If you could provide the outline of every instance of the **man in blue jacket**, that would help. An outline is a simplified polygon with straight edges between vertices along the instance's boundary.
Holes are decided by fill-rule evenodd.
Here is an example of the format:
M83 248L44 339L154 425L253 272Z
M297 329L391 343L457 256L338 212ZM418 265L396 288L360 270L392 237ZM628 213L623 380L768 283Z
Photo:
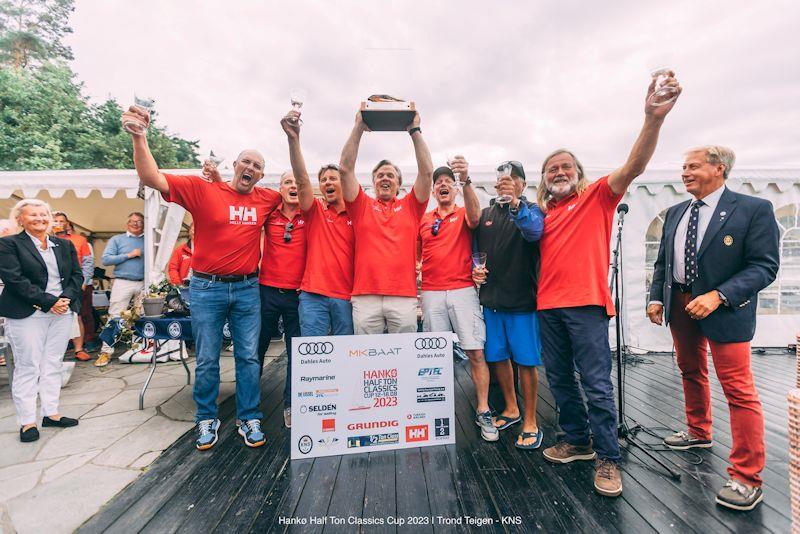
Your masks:
M665 319L671 330L683 384L688 429L663 439L668 447L681 450L712 447L712 425L707 355L709 345L717 375L729 404L732 442L728 472L730 478L715 498L719 505L738 510L752 510L762 499L760 472L765 464L764 422L761 404L755 388L750 365L750 343L755 331L758 292L774 281L779 267L779 231L770 201L730 191L724 186L735 160L734 152L726 147L708 146L688 151L683 167L682 178L687 191L693 198L673 206L667 211L646 314L652 322L660 325Z
M506 205L494 201L482 211L478 225L473 231L473 250L487 254L485 269L473 269L473 279L481 285L479 294L486 326L485 360L492 365L505 400L505 408L495 419L495 426L501 431L522 420L522 428L515 445L521 449L536 449L542 444L542 433L536 422L536 408L538 385L537 366L541 365L541 345L536 308L536 300L539 265L539 253L538 242L544 229L544 216L536 203L528 201L523 195L526 177L522 163L510 160L498 167L511 166L511 175L500 179L497 184L498 199L504 196L511 199ZM524 405L524 415L520 410L516 400L512 359L517 364Z
M114 266L114 280L109 301L108 316L109 320L118 317L130 304L133 299L135 307L140 304L142 291L144 290L144 217L142 213L134 212L128 216L126 233L113 236L109 241L102 256L102 263L107 266ZM108 365L113 354L113 348L104 342L100 354L94 365L100 367Z

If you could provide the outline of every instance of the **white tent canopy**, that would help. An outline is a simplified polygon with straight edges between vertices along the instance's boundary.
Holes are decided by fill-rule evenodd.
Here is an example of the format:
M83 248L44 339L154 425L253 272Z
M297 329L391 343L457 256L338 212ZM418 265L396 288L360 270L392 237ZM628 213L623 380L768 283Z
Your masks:
M672 344L668 329L650 324L645 315L646 295L661 234L664 212L670 206L687 198L677 169L651 169L636 180L623 201L629 205L623 236L623 321L626 343L630 346L653 351L671 350ZM781 231L781 270L775 283L761 293L759 304L759 321L753 346L784 347L795 342L795 335L800 329L800 169L778 168L735 168L726 185L733 190L765 198L772 202ZM143 209L142 200L137 198L138 178L133 170L76 170L63 171L0 172L0 216L6 217L11 207L20 198L33 196L46 200L69 214L79 226L96 233L116 233L124 231L127 213ZM149 190L145 193L147 279L151 282L157 281L163 273L184 219L184 210L176 205L164 203L157 192ZM482 205L486 206L493 195L494 173L492 166L473 165L470 172ZM530 168L526 198L535 199L538 177L535 169ZM367 192L372 189L369 170L365 169L357 174ZM269 173L260 185L277 188L279 173ZM406 181L404 189L410 188L415 168L402 168ZM610 169L586 169L592 179L608 174ZM197 170L176 170L176 174L196 174ZM225 171L222 176L229 177L231 171Z

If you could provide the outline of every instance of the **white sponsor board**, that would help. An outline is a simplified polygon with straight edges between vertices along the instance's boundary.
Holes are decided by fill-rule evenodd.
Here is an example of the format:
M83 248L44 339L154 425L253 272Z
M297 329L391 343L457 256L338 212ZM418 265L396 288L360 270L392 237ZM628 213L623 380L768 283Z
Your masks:
M452 333L423 333L293 338L292 343L292 400L291 458L295 459L455 443Z

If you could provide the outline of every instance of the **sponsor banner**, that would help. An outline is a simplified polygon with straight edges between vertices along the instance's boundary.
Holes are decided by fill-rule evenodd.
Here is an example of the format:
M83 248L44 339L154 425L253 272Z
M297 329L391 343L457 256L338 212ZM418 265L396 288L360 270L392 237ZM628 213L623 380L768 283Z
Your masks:
M450 428L454 413L452 333L415 333L401 334L293 338L292 379L292 401L291 458L296 459L455 443L455 434Z

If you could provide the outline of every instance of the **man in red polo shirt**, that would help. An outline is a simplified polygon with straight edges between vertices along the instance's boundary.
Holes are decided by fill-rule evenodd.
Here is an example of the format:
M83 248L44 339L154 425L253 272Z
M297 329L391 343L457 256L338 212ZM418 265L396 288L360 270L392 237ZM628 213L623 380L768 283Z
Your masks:
M262 446L266 440L260 426L260 370L257 349L260 326L260 300L258 284L258 267L260 251L260 236L268 215L280 204L281 196L277 192L255 186L264 175L264 157L256 150L243 150L233 164L234 174L230 182L207 181L197 176L166 175L161 173L149 149L145 133L132 135L134 164L142 184L159 190L166 200L182 205L192 214L195 226L195 243L192 265L193 274L190 283L191 319L196 345L196 376L193 394L197 406L196 419L198 435L196 445L199 450L210 449L217 441L220 422L217 416L217 400L220 382L219 362L224 322L228 321L231 330L236 368L236 397L237 417L241 422L238 431L248 447ZM133 106L122 115L122 122L140 122L147 127L150 115Z
M401 169L388 160L381 160L372 170L372 180L376 193L375 199L365 194L355 175L355 166L361 137L368 129L359 111L353 129L342 151L340 166L345 203L355 229L355 267L352 299L354 330L356 334L380 334L386 330L390 333L415 332L417 328L416 313L417 300L416 275L416 242L418 227L430 197L433 167L429 150L421 134L419 113L415 113L414 119L407 129L413 143L418 167L418 173L412 190L401 199L397 197L402 181Z
M540 241L541 269L537 298L544 361L549 385L559 409L559 424L566 434L564 440L544 451L544 458L555 463L567 463L577 460L596 460L594 488L601 495L615 497L622 493L621 475L617 464L620 459L615 402L611 380L611 359L608 331L609 317L615 314L608 283L612 222L616 206L634 179L643 173L655 149L663 121L675 102L654 105L655 78L648 88L644 124L626 163L609 175L589 184L581 164L571 152L563 149L556 150L545 159L541 169L541 179L537 192L539 206L545 214L544 233ZM575 378L576 367L588 402L588 413ZM680 93L680 87L671 72L666 84Z
M318 174L319 186L323 199L315 199L314 190L309 177L300 145L300 130L299 113L291 110L281 121L281 125L287 136L291 165L296 180L299 204L305 219L307 247L305 269L300 287L299 301L300 333L304 336L353 335L352 309L350 299L353 281L354 233L351 219L347 213L342 193L341 179L338 165L331 164L323 165ZM284 421L287 427L291 426L291 412L284 411Z
M282 198L280 208L275 210L267 217L259 278L261 302L261 330L259 338L258 353L262 370L264 358L272 337L278 334L278 322L282 317L288 361L283 395L284 419L287 428L292 425L289 418L291 402L291 339L301 334L298 311L298 291L302 281L306 262L306 221L300 209L297 187L293 173L288 171L281 175L279 192Z
M481 215L480 201L471 185L467 161L458 155L452 162L452 167L438 167L433 174L433 195L438 207L423 216L419 229L420 254L422 263L422 299L423 329L427 332L453 331L458 335L459 344L469 357L477 399L476 422L481 430L481 437L487 441L498 441L499 433L493 422L488 402L489 370L484 355L484 344L486 340L486 331L478 295L471 273L472 235L471 231L478 225ZM465 206L461 207L456 204L457 191L456 174L464 179L462 188Z

